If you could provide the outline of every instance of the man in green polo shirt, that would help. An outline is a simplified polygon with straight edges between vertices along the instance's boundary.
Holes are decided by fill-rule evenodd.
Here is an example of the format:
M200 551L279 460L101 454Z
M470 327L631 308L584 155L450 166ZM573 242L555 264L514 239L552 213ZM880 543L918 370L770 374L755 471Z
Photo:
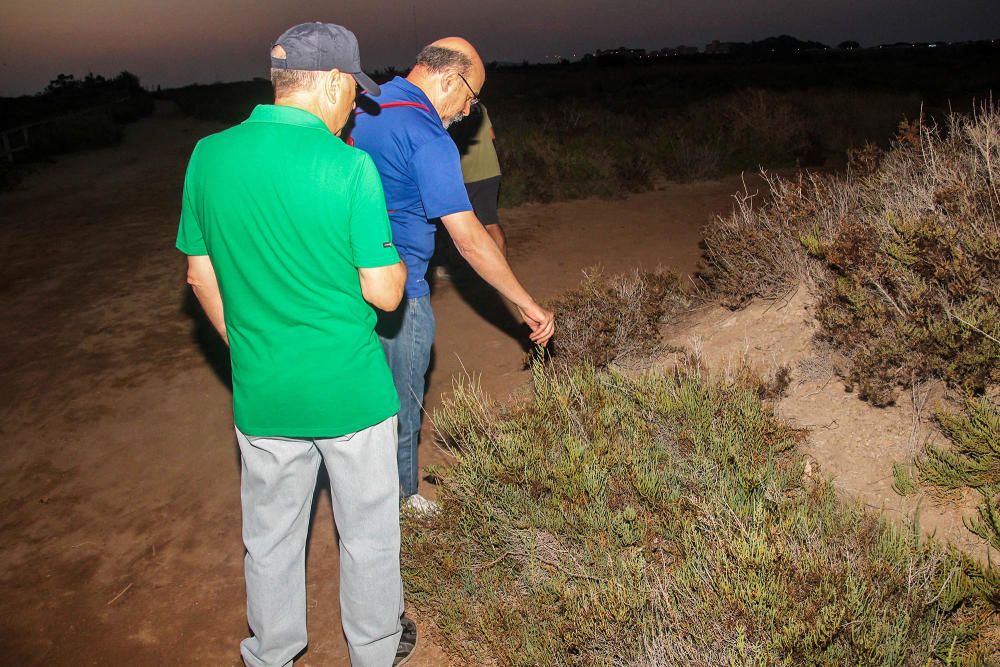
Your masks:
M310 23L293 27L280 36L271 51L275 104L258 106L243 124L201 140L192 155L186 175L177 247L188 256L188 281L213 324L231 347L234 418L242 462L241 488L248 618L252 635L241 643L241 656L250 667L287 666L306 647L305 547L316 476L321 460L327 468L341 551L341 609L353 667L400 665L402 596L399 569L398 476L396 466L396 415L400 403L375 328L374 308L393 311L402 297L406 271L394 247L379 176L369 156L344 144L338 136L354 107L356 82L376 95L379 87L361 72L357 42L352 32L333 24Z

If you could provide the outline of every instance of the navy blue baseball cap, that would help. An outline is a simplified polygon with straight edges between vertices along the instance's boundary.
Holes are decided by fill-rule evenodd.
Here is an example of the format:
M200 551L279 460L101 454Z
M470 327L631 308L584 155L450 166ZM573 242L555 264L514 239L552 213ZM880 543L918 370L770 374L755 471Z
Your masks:
M334 69L351 74L362 88L370 94L376 96L380 95L380 87L361 70L358 42L353 32L339 25L329 23L311 22L297 25L285 31L274 43L271 47L281 46L285 53L285 58L271 57L271 68L310 71L328 71Z

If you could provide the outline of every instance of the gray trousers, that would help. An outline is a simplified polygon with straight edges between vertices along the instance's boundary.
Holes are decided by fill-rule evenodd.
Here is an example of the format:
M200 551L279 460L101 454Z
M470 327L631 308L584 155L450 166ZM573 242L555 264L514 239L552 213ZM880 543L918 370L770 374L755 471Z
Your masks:
M397 421L396 416L356 433L329 439L310 439L248 436L236 430L242 461L241 490L248 622L252 635L241 642L241 656L248 667L286 667L307 644L305 554L311 507L320 462L325 463L330 480L334 518L340 537L340 598L342 621L353 667L390 667L401 635L400 616L404 606L399 564L400 551L398 477L396 461Z

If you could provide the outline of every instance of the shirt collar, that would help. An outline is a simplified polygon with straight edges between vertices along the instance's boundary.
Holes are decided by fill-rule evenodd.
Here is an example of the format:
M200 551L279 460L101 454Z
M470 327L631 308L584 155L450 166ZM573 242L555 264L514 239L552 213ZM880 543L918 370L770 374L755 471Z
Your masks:
M397 85L401 92L415 98L426 106L428 109L433 111L434 107L423 90L403 77L398 75L390 82Z
M329 129L321 119L309 111L295 107L283 105L262 105L255 106L250 116L245 122L261 122L278 123L298 126L315 129L319 129L329 132Z

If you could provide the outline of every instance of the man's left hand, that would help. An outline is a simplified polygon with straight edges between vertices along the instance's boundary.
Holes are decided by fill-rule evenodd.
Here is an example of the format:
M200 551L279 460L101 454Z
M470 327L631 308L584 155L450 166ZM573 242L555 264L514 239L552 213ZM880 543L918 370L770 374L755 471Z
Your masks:
M535 304L525 308L518 308L523 319L528 325L533 332L529 335L530 340L538 345L545 346L551 338L555 330L554 316L553 312Z

